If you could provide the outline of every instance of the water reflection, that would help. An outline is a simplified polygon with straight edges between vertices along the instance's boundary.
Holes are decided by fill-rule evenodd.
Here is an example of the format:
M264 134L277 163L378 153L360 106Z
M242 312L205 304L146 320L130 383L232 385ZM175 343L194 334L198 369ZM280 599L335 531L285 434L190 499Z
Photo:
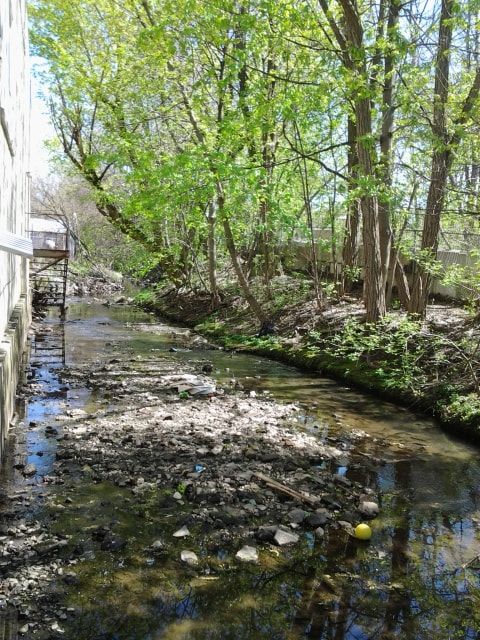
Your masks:
M65 364L92 362L92 370L106 363L141 357L153 366L156 359L173 364L180 370L184 364L211 362L217 383L228 389L234 380L247 392L272 394L277 400L299 403L297 426L344 449L345 458L329 470L379 496L381 515L372 522L373 536L369 544L358 541L339 528L328 527L322 542L305 534L299 547L284 553L262 548L259 566L238 566L231 560L236 550L205 540L201 560L208 569L193 573L175 562L178 553L152 559L143 552L149 541L164 533L165 523L158 517L140 519L129 503L129 493L112 487L90 485L86 473L67 522L59 518L56 526L68 534L93 525L99 516L119 523L123 535L132 541L121 560L106 553L91 559L86 554L78 568L79 581L69 596L78 613L66 636L79 640L212 639L381 639L480 638L478 542L480 529L478 449L446 437L431 420L318 377L258 357L186 348L180 331L155 326L153 317L131 309L72 303L63 327ZM45 469L55 461L55 440L49 439L45 426L56 428L56 415L64 409L102 404L111 411L122 411L111 405L108 390L94 397L88 389L63 387L56 364L34 362L40 392L26 407L27 420L33 424L28 441L29 460ZM48 317L46 337L56 335L53 329L57 320Z

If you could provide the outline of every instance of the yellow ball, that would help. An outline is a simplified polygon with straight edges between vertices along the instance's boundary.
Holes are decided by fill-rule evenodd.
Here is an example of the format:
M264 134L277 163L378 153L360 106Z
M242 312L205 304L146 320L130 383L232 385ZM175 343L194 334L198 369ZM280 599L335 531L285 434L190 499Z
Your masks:
M355 537L362 540L369 540L371 537L372 533L371 529L368 524L361 523L356 526L355 531Z

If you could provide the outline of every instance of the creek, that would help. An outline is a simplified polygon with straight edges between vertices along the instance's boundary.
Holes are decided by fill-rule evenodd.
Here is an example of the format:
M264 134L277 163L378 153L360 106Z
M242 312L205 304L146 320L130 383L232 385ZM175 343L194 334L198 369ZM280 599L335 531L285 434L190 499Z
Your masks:
M257 564L235 564L226 562L232 550L228 543L202 549L205 556L215 555L207 570L181 566L170 553L154 558L140 555L156 523L140 525L127 490L112 484L91 482L87 468L82 478L72 478L64 488L45 484L33 487L41 498L28 504L24 519L50 520L54 531L74 536L75 531L107 519L121 523L125 539L137 541L119 555L86 550L74 567L80 578L58 585L75 615L54 627L59 636L79 640L145 640L159 638L178 640L253 640L261 637L276 640L470 638L480 638L480 497L479 449L447 436L432 419L340 385L324 377L304 373L274 361L246 354L196 348L184 330L160 324L153 316L132 308L73 300L63 322L54 314L47 315L32 344L29 368L38 392L27 397L19 409L25 429L25 462L35 465L37 475L48 477L57 460L58 443L51 430L62 430L57 416L67 410L91 412L112 408L112 395L80 384L73 388L60 373L69 367L90 365L92 373L113 362L155 355L168 369L181 371L187 362L210 360L213 368L211 375L219 387L237 381L245 395L271 397L277 402L297 404L297 428L344 451L343 459L325 462L330 472L369 489L378 499L381 513L369 523L374 534L367 543L328 528L322 541L306 532L295 547L262 553ZM66 511L52 519L51 504L59 501L62 491L71 492ZM25 486L34 482L3 471L1 482ZM38 637L25 632L18 638Z

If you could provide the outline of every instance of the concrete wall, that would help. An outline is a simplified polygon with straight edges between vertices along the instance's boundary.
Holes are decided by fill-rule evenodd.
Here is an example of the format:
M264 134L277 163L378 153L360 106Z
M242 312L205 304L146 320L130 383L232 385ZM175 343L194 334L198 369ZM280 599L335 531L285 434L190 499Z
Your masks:
M27 237L29 202L29 174L30 88L26 0L0 0L0 230L22 237ZM28 294L28 259L0 248L0 455L3 455L5 438L14 409L14 400L22 353L24 349L26 332L30 318Z
M478 274L478 264L472 258L469 252L457 250L439 250L437 253L437 259L443 266L445 270L454 265L458 265L460 267L464 267ZM444 285L439 278L433 280L431 293L447 297L455 300L461 300L468 299L472 293L469 289L461 284L451 285Z
M342 247L337 248L336 263L332 259L332 255L329 246L329 231L324 231L317 234L315 249L317 263L324 277L330 274L334 274L336 269L339 275L343 268L342 254ZM456 265L469 268L472 272L480 276L478 262L473 260L469 252L458 250L438 250L437 259L446 272L448 268ZM291 241L287 249L293 268L297 270L311 269L312 259L312 253L309 241L296 239ZM438 295L456 300L464 300L471 297L472 291L462 284L450 285L445 285L440 277L432 280L431 295ZM407 277L411 284L413 280L414 265L410 259L400 257L407 268ZM358 264L361 269L363 262L363 248L360 244Z

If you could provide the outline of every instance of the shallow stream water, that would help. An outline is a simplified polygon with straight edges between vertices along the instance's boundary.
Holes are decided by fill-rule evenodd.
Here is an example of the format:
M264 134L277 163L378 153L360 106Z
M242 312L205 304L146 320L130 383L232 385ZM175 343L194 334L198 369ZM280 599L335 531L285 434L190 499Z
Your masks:
M300 546L254 566L246 565L214 575L198 575L179 569L168 557L162 562L130 557L121 568L117 560L94 558L84 564L81 592L77 587L67 588L67 596L77 612L74 628L65 627L65 637L77 640L220 639L287 639L480 638L480 497L479 449L448 437L431 419L339 385L326 378L303 373L270 360L240 353L189 349L182 329L158 325L154 317L132 308L72 301L64 323L51 313L32 345L31 362L38 384L49 392L40 399L28 398L24 408L24 422L40 426L29 431L26 445L29 459L44 475L55 461L56 442L45 430L66 407L90 410L108 404L109 400L86 389L71 391L58 374L60 367L91 362L92 371L113 358L135 357L152 352L181 369L183 363L207 358L213 365L212 377L221 385L236 380L248 391L273 396L278 402L295 402L299 404L298 427L324 440L332 439L345 450L345 460L330 470L370 489L381 498L380 515L370 523L374 534L368 543L337 535L327 536L321 542L306 536ZM111 518L123 519L125 536L141 536L126 493L117 487L92 484L85 477L78 513L111 510ZM71 524L60 518L57 525L67 532ZM216 550L219 564L229 549ZM357 440L353 434L365 432L369 435Z

